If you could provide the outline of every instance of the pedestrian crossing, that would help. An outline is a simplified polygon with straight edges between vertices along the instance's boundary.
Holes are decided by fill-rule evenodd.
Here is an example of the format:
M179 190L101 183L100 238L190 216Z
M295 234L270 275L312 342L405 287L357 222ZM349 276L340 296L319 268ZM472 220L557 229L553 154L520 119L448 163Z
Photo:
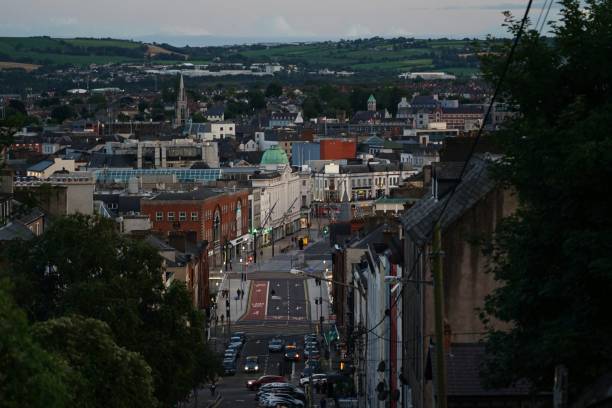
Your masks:
M260 335L263 336L291 336L305 334L313 332L315 326L315 322L304 323L300 323L293 321L272 322L268 321L263 322L257 321L259 322L239 322L235 324L232 324L232 331L244 331L247 335L256 336Z

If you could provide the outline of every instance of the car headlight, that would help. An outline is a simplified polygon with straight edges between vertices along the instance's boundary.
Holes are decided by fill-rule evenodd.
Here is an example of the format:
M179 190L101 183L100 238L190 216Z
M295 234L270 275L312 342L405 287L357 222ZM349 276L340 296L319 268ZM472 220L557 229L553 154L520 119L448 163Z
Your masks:
M259 368L257 365L253 368L256 370L260 369Z

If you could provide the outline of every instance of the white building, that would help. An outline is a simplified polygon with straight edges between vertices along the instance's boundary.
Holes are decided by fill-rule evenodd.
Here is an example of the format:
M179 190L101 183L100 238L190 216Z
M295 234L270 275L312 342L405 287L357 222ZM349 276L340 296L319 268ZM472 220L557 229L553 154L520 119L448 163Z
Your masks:
M34 177L40 179L47 179L53 175L56 171L60 171L75 172L75 160L73 159L66 160L59 158L55 158L52 160L44 160L29 167L26 173L28 177Z
M261 225L263 232L263 243L271 242L272 239L277 240L300 229L300 218L301 198L300 177L298 173L293 171L289 164L285 152L274 145L264 153L261 163L261 171L252 176L251 180L253 189L260 190L260 203Z
M226 121L217 121L219 122L199 123L187 123L182 133L197 140L210 141L228 138L235 138L235 123Z
M325 165L323 169L313 174L312 189L313 206L319 215L324 215L331 211L331 217L335 216L333 210L343 199L346 195L351 206L354 216L360 216L359 212L368 213L372 211L374 200L380 197L388 196L393 188L397 188L402 180L414 173L413 169L407 165L376 163L377 164L344 165L330 163ZM332 208L328 208L331 204Z

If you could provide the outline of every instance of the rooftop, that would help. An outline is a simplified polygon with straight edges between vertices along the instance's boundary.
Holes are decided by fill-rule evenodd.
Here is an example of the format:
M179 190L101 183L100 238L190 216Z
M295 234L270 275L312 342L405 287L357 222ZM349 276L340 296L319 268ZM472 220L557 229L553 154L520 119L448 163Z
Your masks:
M263 155L261 161L261 165L269 165L288 164L289 162L286 153L277 146L273 144Z

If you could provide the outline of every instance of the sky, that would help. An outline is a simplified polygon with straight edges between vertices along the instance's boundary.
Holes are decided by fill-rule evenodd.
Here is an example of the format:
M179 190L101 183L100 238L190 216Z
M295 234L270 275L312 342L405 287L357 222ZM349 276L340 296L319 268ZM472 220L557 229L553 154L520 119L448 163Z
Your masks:
M527 1L507 0L312 0L305 1L287 0L85 0L0 0L0 36L22 36L45 35L56 37L110 37L162 42L167 40L175 45L199 45L207 40L220 43L271 41L289 42L302 40L360 38L378 35L387 37L406 36L421 38L439 38L483 37L489 34L504 35L502 10L509 10L518 15L522 15ZM531 14L536 17L542 7L543 0L537 0Z

